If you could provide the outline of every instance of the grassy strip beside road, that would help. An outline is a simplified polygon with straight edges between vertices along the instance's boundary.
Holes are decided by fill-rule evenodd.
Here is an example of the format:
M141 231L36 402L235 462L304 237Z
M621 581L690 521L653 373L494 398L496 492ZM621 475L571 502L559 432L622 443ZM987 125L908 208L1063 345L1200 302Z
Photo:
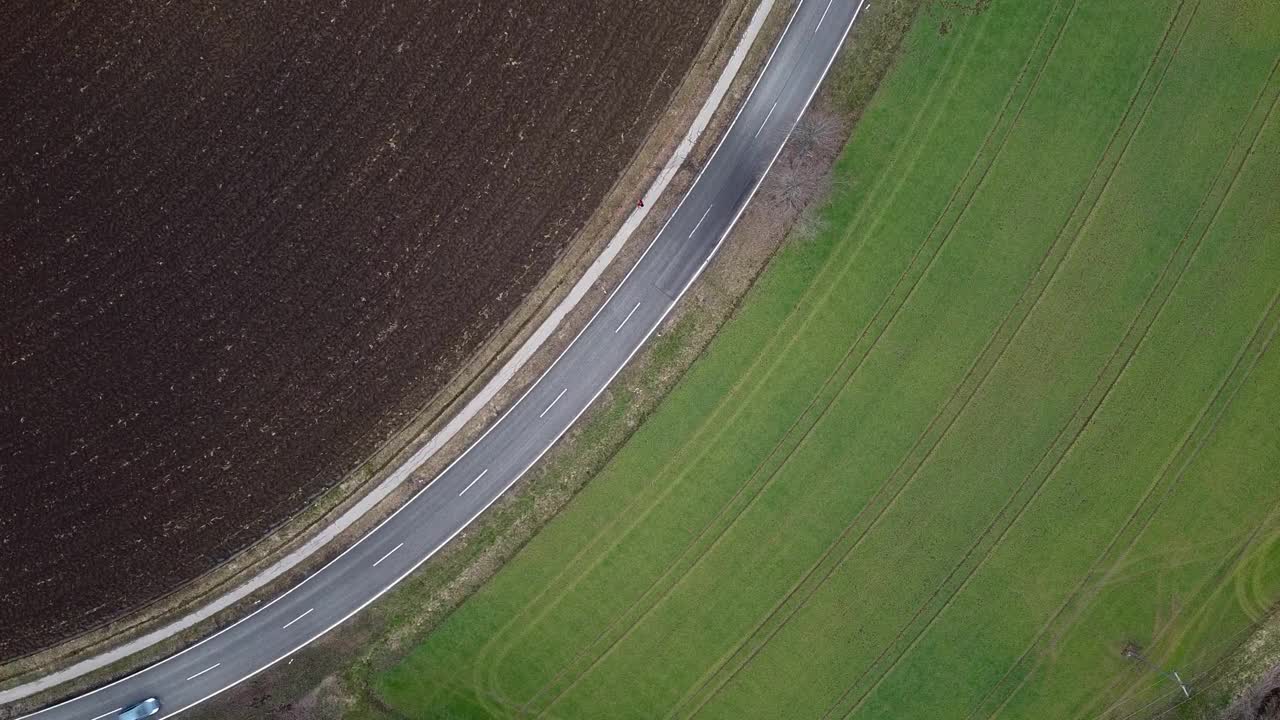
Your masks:
M687 717L1090 717L1164 701L1168 683L1120 654L1128 642L1191 678L1211 665L1280 592L1275 564L1280 432L1272 421L1280 382L1272 340L1279 324L1280 217L1270 196L1280 175L1277 121L1280 7L1215 0L1161 0L1141 3L1063 0L1041 3L995 2L978 12L932 8L913 26L904 58L866 112L835 171L838 181L815 237L784 248L708 352L600 475L495 578L379 683L384 702L407 716Z

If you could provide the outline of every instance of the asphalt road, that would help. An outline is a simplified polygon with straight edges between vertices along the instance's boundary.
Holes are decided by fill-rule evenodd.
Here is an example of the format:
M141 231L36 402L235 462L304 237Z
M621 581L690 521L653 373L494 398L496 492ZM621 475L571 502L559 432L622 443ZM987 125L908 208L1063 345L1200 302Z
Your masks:
M157 718L175 715L245 680L295 652L358 612L416 569L514 484L568 429L646 341L713 256L750 199L821 82L864 0L802 0L733 124L666 225L585 328L545 374L459 458L397 512L323 568L241 621L162 661L114 683L24 717L46 720L95 720L113 717L119 708L150 696L159 696L164 706Z

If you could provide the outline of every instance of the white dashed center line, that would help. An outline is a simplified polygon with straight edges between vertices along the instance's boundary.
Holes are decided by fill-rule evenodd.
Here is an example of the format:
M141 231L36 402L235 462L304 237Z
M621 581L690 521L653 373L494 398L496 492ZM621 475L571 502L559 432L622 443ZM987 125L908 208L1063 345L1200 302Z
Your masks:
M567 391L567 388L560 390L560 392L550 404L540 413L539 418L544 417L561 398Z
M705 219L714 205L711 205L710 204L695 226L689 235L691 239Z
M373 562L373 567L375 567L392 554L402 547L404 543L401 542L385 554L374 563Z
M221 662L214 665L191 676L187 678L187 682L206 673L215 669L221 665Z
M306 611L294 619L284 625L281 629L287 629L294 624L312 612L313 612L314 608L311 608Z
M815 34L819 30L833 3L833 0L829 0L829 1L815 29Z
M461 496L464 494L482 478L487 474L488 470L487 467L458 494Z
M619 332L622 328L629 320L639 307L641 303L637 302L636 304L619 325L615 329L615 334Z
M100 720L109 716L111 716L123 710L123 707L121 707L90 719L91 720Z
M755 132L755 137L758 137L764 128L771 117L771 116L776 109L778 102L775 102L759 127L756 133Z

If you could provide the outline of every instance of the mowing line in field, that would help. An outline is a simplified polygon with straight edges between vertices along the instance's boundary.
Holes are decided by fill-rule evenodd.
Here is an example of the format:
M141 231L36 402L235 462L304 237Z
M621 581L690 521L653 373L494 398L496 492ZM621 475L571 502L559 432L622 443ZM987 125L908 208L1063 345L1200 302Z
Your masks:
M632 309L622 321L615 329L615 334L617 334L622 328L631 318L632 316L640 306L642 302L638 301Z
M487 474L489 468L486 468L474 479L459 493L459 497L466 493L472 487L482 478Z
M304 612L300 615L287 623L281 629L287 629L294 624L314 611L314 607Z
M567 391L567 388L560 391L552 402L539 414L539 418L543 418L555 405ZM638 302L636 307L640 306ZM622 328L620 324L619 329Z
M374 568L403 546L403 542L401 542L373 563Z
M688 237L692 238L699 228L709 213L713 206L714 205L708 205L707 209L705 210L703 214L695 225L693 229L690 233Z
M754 136L754 137L758 137L764 128L767 124L777 106L778 102L775 102L760 125Z
M185 679L188 681L192 680L206 673L215 669L221 665L221 663L217 663Z

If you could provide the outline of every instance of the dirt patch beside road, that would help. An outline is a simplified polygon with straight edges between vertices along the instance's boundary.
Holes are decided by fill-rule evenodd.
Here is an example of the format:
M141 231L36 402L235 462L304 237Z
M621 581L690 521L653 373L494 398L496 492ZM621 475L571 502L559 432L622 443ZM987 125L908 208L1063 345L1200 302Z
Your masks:
M0 479L7 496L0 519L5 565L0 590L0 659L14 658L118 617L222 562L306 505L403 424L521 301L597 204L667 101L719 12L719 3L654 2L622 4L593 0L551 7L440 0L411 9L382 3L276 3L251 8L37 4L15 9L0 36L0 114L8 139L0 147L0 255L6 258L0 355Z

